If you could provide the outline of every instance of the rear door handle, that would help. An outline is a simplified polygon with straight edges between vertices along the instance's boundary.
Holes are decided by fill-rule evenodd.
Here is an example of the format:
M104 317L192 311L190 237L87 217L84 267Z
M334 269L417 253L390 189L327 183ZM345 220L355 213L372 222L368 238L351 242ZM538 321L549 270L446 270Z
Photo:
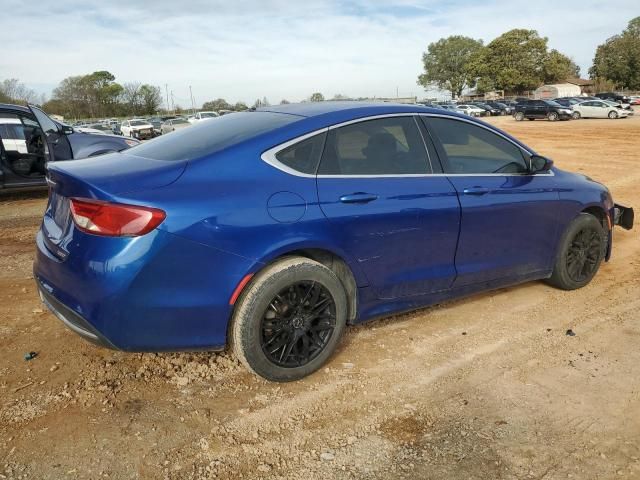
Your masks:
M379 197L377 195L361 192L357 192L351 194L340 196L340 202L345 203L368 203L375 200Z
M471 187L469 188L465 188L462 192L466 195L473 195L478 196L483 195L491 191L487 188L483 187Z

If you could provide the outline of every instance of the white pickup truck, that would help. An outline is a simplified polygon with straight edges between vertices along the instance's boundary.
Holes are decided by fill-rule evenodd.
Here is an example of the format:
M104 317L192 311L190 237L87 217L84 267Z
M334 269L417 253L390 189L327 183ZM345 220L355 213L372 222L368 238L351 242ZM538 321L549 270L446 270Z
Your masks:
M142 119L132 119L123 121L121 125L121 129L122 135L138 139L148 139L154 137L154 129L153 125L146 120Z

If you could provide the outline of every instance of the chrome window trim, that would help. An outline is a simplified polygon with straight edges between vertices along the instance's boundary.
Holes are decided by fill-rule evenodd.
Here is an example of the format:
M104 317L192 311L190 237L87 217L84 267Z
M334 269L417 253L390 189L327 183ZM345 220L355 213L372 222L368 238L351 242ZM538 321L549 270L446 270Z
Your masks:
M501 137L529 155L533 155L533 153L503 134L487 126L478 123L472 119L467 119L450 115L445 115L436 113L402 112L403 113L382 114L362 117L321 128L272 147L261 154L261 158L264 162L281 171L294 176L306 178L386 178L451 177L499 177L512 176L521 177L544 176L555 176L553 170L542 173L487 173L465 174L443 173L407 174L350 175L317 175L300 172L289 167L280 162L276 156L280 151L302 141L322 133L327 133L331 130L356 123L385 118L408 116L414 117L419 116L444 118L468 123L486 130ZM433 173L433 168L426 144L425 149ZM421 129L416 125L421 135Z
M316 178L316 174L309 174L301 172L289 167L278 160L276 156L279 152L295 144L320 134L327 133L329 129L328 127L322 128L295 138L284 143L275 146L262 153L261 158L263 161L277 169L289 174L300 177L312 178Z

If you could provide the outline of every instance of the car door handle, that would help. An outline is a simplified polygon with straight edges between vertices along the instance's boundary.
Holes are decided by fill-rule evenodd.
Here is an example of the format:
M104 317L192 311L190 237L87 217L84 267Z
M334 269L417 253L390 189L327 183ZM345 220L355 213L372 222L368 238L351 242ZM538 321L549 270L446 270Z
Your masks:
M340 196L340 202L345 203L368 203L375 200L379 197L377 195L361 192L356 192L356 193Z
M462 192L466 195L473 195L477 196L486 194L490 191L488 188L482 187L473 187L469 188L465 188Z

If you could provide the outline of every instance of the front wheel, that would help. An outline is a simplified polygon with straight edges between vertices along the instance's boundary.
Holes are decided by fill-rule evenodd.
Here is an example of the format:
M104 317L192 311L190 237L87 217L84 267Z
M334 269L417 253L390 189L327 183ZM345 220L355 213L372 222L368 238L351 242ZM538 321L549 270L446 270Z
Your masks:
M572 119L577 120L581 118L581 116L580 112L574 111L572 114Z
M606 238L603 226L595 216L585 213L580 213L569 225L562 238L552 275L547 282L554 286L566 290L573 290L587 285L595 275L604 257L606 248Z
M618 118L618 116L617 112L613 111L612 111L610 112L609 112L608 116L610 119L614 119Z
M277 262L256 275L242 293L235 308L230 333L233 350L242 363L252 372L268 380L282 382L297 380L310 374L322 366L335 350L346 325L347 313L347 298L342 284L333 271L318 262L303 257L290 257Z

